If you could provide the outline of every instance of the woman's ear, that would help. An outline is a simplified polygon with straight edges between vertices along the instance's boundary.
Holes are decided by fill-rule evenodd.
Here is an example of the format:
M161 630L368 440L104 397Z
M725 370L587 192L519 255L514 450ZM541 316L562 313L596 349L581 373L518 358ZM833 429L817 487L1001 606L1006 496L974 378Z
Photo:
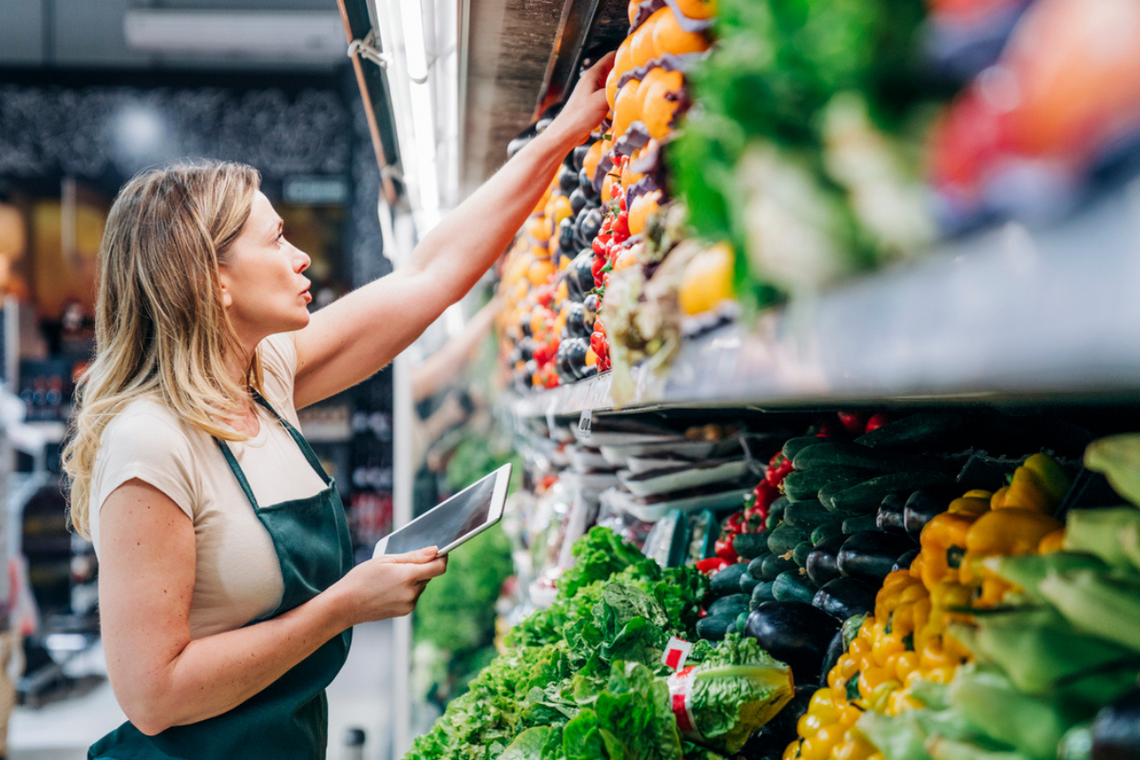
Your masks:
M232 295L228 285L226 273L223 271L219 271L219 283L222 295L223 307L227 309L231 307L233 303Z

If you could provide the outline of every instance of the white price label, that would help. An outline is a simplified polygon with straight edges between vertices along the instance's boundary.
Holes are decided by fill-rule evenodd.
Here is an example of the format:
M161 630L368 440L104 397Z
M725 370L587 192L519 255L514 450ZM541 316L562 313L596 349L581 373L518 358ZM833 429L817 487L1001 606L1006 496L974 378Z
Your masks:
M592 413L590 409L586 409L581 412L578 424L578 437L583 440L589 439L591 435L592 421Z

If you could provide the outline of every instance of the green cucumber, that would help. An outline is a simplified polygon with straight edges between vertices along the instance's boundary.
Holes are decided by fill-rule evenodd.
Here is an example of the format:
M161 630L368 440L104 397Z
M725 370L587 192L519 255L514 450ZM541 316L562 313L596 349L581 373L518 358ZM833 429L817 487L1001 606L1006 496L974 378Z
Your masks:
M733 549L740 557L750 560L762 554L767 549L767 533L745 533L737 534L733 540Z
M769 581L774 581L779 574L790 570L794 571L798 568L792 559L785 559L780 556L773 554L769 554L764 560L761 575L762 580Z
M769 517L774 516L778 518L782 518L783 512L791 501L785 496L781 496L774 501L769 507L768 513Z
M807 539L808 533L785 522L779 525L768 534L767 545L774 555L782 555L793 550L798 543Z
M784 481L784 490L788 499L793 502L817 499L820 489L833 483L841 481L852 485L866 479L866 470L860 470L838 467L821 467L816 469L801 472L795 471L788 474Z
M909 493L927 487L941 484L952 481L954 477L942 472L926 470L885 474L874 477L830 495L830 505L833 510L866 513L876 511L886 495L895 492Z
M751 594L755 587L759 582L759 580L746 572L740 579L740 589L743 594Z
M771 531L781 522L782 516L778 514L772 514L770 513L765 521L765 529Z
M844 520L833 520L829 522L823 523L817 526L812 532L809 539L814 547L830 538L843 533L842 526Z
M762 579L762 564L765 558L772 553L765 548L765 551L760 555L748 562L746 574L751 577L757 579Z
M715 597L719 597L727 595L740 593L740 579L747 571L747 564L739 563L724 568L713 575L710 580L710 594Z
M750 594L738 593L722 597L716 600L709 605L707 609L708 616L713 617L730 614L736 615L741 611L748 609L750 598Z
M810 604L818 589L815 583L797 570L781 573L773 583L773 594L777 601L797 601Z
M873 531L877 530L877 515L863 515L848 518L842 521L842 533L848 535L868 531Z
M919 448L925 450L931 450L953 442L957 435L971 423L970 417L959 412L926 412L913 414L884 425L857 438L856 443L875 448L890 449Z
M760 581L753 590L750 601L750 609L754 610L761 604L768 601L776 601L772 591L773 581Z
M793 551L793 561L801 568L805 566L807 558L814 547L809 540L805 540L796 545Z
M817 500L795 502L790 505L784 514L784 522L798 529L808 531L812 530L821 523L835 519L834 515Z
M819 436L800 436L788 440L782 448L782 452L785 458L794 462L795 456L801 451L811 446L828 441L827 439Z
M806 471L821 468L843 467L868 471L876 473L900 472L918 469L927 461L923 458L892 451L884 451L853 443L833 441L828 441L803 449L792 460L795 471Z
M743 633L745 630L746 624L751 610L740 613L736 619L734 624L735 628L734 632Z
M699 619L696 624L696 633L699 638L712 641L719 641L723 639L728 631L729 626L735 623L737 615L726 615L718 617L711 616Z

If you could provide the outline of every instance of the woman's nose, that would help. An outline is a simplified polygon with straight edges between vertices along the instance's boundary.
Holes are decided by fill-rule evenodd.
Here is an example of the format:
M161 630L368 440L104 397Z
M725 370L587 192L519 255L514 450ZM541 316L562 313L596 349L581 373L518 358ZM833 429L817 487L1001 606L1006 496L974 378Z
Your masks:
M311 258L308 254L296 248L295 266L295 270L297 273L301 273L308 269L311 263Z

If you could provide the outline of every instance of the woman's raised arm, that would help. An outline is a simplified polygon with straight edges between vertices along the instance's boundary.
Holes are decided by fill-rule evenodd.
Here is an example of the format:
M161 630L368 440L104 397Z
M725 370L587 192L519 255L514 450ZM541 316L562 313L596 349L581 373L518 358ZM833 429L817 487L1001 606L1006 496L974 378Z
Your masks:
M407 264L391 274L361 288L314 314L309 325L295 334L298 362L294 399L297 409L315 403L359 382L379 370L416 339L449 306L462 298L501 254L544 193L547 181L570 150L582 143L608 111L604 85L613 61L612 53L586 71L559 116L490 179L442 221L418 245Z

